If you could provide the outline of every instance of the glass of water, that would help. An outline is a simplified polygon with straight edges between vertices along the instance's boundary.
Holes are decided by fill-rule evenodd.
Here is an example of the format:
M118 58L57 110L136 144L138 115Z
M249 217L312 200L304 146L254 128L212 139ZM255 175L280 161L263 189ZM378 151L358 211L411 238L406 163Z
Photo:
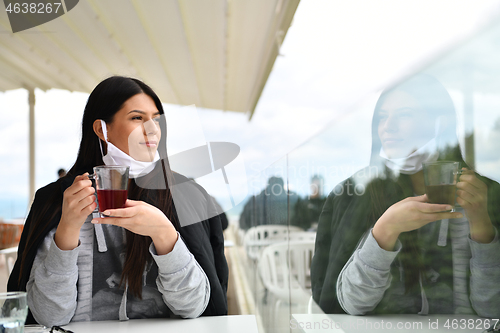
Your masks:
M5 293L0 293L0 332L5 333L24 333L24 326L28 311L27 301L25 292L9 292Z

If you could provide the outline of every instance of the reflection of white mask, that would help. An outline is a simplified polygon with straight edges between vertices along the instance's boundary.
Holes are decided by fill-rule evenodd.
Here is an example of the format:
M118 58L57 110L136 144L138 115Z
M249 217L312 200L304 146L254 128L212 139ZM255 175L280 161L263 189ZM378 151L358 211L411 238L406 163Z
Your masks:
M398 173L407 174L411 175L416 173L421 170L422 170L424 162L433 162L438 159L439 153L437 149L436 140L434 137L430 141L408 156L403 158L399 158L393 159L389 158L385 153L382 146L380 152L380 156L385 159L385 163L387 167L394 171Z
M149 162L138 161L122 151L118 148L108 141L106 123L101 119L102 128L106 143L107 143L107 153L104 157L102 146L100 146L103 159L105 165L110 166L116 166L120 165L129 166L129 176L132 178L136 178L147 174L153 170L155 166L155 164L160 158L158 151L157 150L153 161Z

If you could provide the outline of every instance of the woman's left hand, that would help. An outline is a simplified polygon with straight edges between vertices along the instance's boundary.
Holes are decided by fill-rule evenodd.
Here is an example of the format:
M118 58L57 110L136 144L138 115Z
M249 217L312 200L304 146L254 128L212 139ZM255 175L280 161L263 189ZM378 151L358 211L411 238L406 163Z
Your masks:
M459 181L457 184L457 202L465 211L465 213L469 221L471 238L476 241L482 243L488 243L492 241L495 235L495 231L487 210L487 188L486 184L476 177L473 171L463 168Z
M158 255L162 255L171 252L178 237L176 229L162 211L155 207L142 201L136 201L128 199L125 204L125 208L107 210L103 213L111 217L93 219L91 223L98 224L110 224L122 227L134 233L145 236L151 237L155 246Z

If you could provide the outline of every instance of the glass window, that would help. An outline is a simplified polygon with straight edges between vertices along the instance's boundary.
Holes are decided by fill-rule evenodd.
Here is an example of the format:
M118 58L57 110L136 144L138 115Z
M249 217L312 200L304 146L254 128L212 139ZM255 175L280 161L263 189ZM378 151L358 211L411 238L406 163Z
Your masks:
M344 315L447 314L451 316L466 315L494 318L499 317L500 265L498 231L500 227L500 142L500 67L497 60L500 56L500 25L491 27L422 70L376 92L330 124L325 130L288 154L283 160L267 169L262 175L271 185L275 168L286 166L286 171L282 173L287 200L265 200L264 208L288 217L289 232L284 239L270 242L262 249L257 271L266 291L257 295L257 312L267 330L288 332L298 328L299 322L312 328L336 327L359 318ZM282 218L270 219L255 209L251 218L253 225L283 224ZM288 294L272 287L281 280L287 280ZM286 248L285 267L279 262L281 247ZM418 319L414 325L428 325L427 320ZM262 262L269 266L261 273ZM287 278L279 275L279 270L288 274ZM273 275L266 271L278 271Z

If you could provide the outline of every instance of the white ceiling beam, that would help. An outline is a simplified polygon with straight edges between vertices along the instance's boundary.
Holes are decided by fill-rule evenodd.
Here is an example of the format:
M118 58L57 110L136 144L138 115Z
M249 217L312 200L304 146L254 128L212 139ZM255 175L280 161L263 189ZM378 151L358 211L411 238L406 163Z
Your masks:
M47 64L52 64L59 69L58 71L64 72L69 76L72 83L73 90L85 91L87 87L83 83L95 80L86 68L83 68L79 62L73 58L71 54L66 51L64 46L59 43L51 34L56 34L49 32L45 32L37 27L34 27L32 33L15 33L16 37L24 41L33 47L38 54L42 55ZM41 33L35 33L35 31L39 31Z
M98 74L99 79L110 76L114 74L137 76L137 72L132 62L126 56L112 35L106 28L101 19L90 6L88 2L85 1L78 4L78 10L72 11L61 17L67 25L79 38L82 44L96 57L98 62L105 67ZM91 90L96 85L95 81L90 88ZM81 44L78 49L82 48ZM92 63L87 59L88 62Z
M12 79L12 80L2 75L0 77L0 91L3 91L17 89L20 87L20 82L17 81Z
M80 2L74 9L60 17L34 28L12 34L6 12L0 11L0 48L3 65L10 68L0 72L0 89L15 88L16 84L44 89L57 88L78 91L89 92L104 78L114 74L138 77L153 87L163 102L186 105L194 104L201 107L242 112L253 112L278 53L280 43L296 10L299 0L175 0L87 0Z
M12 53L7 50L2 46L0 44L0 64L4 76L9 76L12 78L17 78L20 83L24 86L28 83L32 83L33 86L41 87L41 89L47 89L47 81L42 78L37 71L33 72L31 66L24 63L21 58L11 56Z
M43 90L47 90L53 87L61 86L61 84L53 79L53 77L50 72L45 71L42 67L37 66L30 61L29 58L26 58L25 54L16 52L14 48L8 48L3 44L0 43L0 57L7 66L19 73L29 82L32 81L36 83L31 86L35 86Z
M249 118L251 118L273 67L276 59L279 54L279 50L289 28L300 0L279 0L276 4L274 12L275 18L272 20L268 30L267 37L263 39L266 44L260 58L261 65L258 69L258 73L253 83L253 88L249 93L249 98L250 104L248 108L250 112Z
M201 105L200 92L196 79L192 58L187 41L182 19L180 9L176 0L169 0L158 2L153 12L151 9L149 3L139 0L134 0L133 3L136 9L142 24L150 37L150 41L160 60L164 71L169 81L173 83L172 87L181 104L186 105Z
M215 0L211 1L179 1L184 28L193 62L197 80L201 95L201 106L208 108L221 109L225 109L224 104L224 91L226 56L225 48L226 38L226 0Z
M267 36L272 20L275 16L274 9L276 6L276 0L255 0L250 2L243 0L234 0L230 2L229 15L229 23L228 76L228 81L232 84L228 87L227 104L230 109L234 109L237 105L243 112L250 111L250 95L248 92L252 90L254 81L257 77L259 72L259 68L263 66L262 57L269 36Z
M98 15L103 18L103 21L107 28L113 35L126 55L134 63L140 78L144 79L160 95L163 100L168 100L178 105L179 101L165 73L162 69L162 65L158 57L149 40L149 36L144 29L131 2L126 2L119 0L100 1L88 0Z
M21 38L23 37L18 34L6 33L2 33L0 36L0 44L15 54L33 67L35 67L47 77L51 77L55 85L50 87L43 85L38 88L45 90L49 88L73 89L77 88L76 81L67 73L63 71L60 67L56 66L56 62L49 59L36 48ZM0 26L5 27L3 22L0 21Z

